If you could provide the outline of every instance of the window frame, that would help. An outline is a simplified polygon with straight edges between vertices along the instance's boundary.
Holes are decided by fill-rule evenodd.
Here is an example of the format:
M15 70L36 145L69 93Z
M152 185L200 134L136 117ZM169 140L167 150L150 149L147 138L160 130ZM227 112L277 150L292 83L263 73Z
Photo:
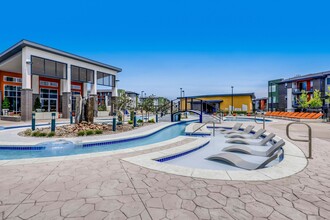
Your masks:
M63 79L67 79L68 72L67 69L68 65L69 64L65 63L50 59L37 56L33 55L31 55L31 60L32 62L34 57L35 58L42 59L43 61L43 73L34 73L33 70L33 61L30 66L30 70L32 75L37 75L46 77L50 78ZM46 74L46 60L51 62L55 62L55 75L50 75ZM58 66L57 63L62 64L65 66L65 74L64 72L63 76L59 76L57 70Z

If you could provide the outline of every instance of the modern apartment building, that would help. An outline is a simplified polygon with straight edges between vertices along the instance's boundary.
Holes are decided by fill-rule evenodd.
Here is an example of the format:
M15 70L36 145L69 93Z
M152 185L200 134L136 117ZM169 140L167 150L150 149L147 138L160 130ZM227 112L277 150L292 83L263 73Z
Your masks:
M321 97L325 97L325 92L329 92L330 80L330 71L325 71L327 72L322 72L304 75L301 75L286 79L269 81L268 85L270 85L270 82L273 82L272 88L276 87L275 88L276 93L271 93L268 95L270 100L272 95L274 98L277 92L278 99L272 101L276 101L273 110L288 111L296 111L299 107L298 101L302 92L302 90L306 91L309 97L312 97L314 89L318 89L321 93ZM322 108L326 109L325 103L324 103Z
M279 83L284 79L277 79L269 81L268 82L268 111L277 111L275 110L279 109L279 90L278 83Z
M84 97L97 95L97 89L98 85L110 87L112 91L112 95L116 97L116 78L121 69L113 66L96 61L46 46L25 40L22 40L5 51L0 54L0 104L6 98L10 103L9 110L16 115L20 115L22 120L30 120L32 116L33 106L37 97L41 100L41 110L46 113L49 112L61 113L64 118L68 118L73 108L75 95L80 95ZM88 88L90 88L90 92L87 92Z

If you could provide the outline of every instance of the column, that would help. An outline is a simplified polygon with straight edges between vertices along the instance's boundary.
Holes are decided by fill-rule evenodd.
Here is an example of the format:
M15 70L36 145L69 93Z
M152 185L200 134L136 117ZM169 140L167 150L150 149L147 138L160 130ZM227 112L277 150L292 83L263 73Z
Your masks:
M70 112L71 112L73 107L72 104L71 84L71 66L69 63L67 66L67 79L62 79L62 86L61 91L62 89L62 117L65 118L69 118L70 116Z
M26 121L31 120L32 116L33 100L31 82L31 59L30 55L29 55L26 47L25 46L22 50L22 79L21 100L21 120Z
M91 91L90 96L93 96L94 98L90 100L93 100L94 102L94 117L97 117L98 112L98 108L97 93L97 71L94 71L94 76L93 74L94 81L93 79L94 83L91 86Z
M117 91L118 85L118 80L116 80L115 83L114 87L112 87L112 91L111 104L111 114L115 113L116 111L116 101L118 94L118 89Z

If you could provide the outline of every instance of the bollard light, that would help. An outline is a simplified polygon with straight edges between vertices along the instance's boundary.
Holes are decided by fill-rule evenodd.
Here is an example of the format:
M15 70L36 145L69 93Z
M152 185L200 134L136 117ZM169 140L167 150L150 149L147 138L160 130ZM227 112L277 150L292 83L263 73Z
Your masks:
M35 129L35 113L32 113L32 121L31 130L34 131Z
M55 123L56 113L52 113L51 116L52 120L51 118L51 131L54 132L55 132Z

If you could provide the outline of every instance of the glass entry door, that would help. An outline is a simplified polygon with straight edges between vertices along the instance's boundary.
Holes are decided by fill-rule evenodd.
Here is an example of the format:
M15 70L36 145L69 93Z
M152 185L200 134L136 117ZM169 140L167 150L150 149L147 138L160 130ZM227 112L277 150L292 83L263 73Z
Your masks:
M44 111L49 112L57 112L58 106L58 90L53 89L49 89L41 88L40 91L40 95L41 107Z

